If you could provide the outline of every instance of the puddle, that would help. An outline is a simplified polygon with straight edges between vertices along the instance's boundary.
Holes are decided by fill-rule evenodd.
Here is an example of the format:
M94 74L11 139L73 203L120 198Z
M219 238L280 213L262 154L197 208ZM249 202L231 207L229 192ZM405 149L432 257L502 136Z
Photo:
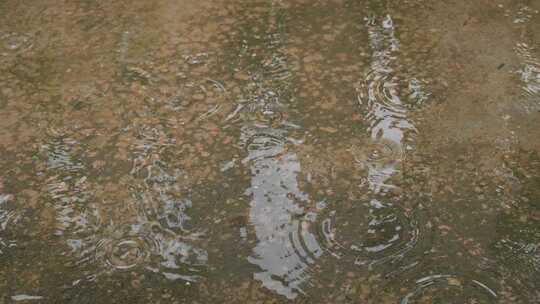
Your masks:
M533 1L462 2L341 0L317 2L299 0L237 1L118 1L91 0L62 5L4 1L0 8L11 16L0 21L0 277L0 303L399 303L536 303L540 301L540 131L540 7Z

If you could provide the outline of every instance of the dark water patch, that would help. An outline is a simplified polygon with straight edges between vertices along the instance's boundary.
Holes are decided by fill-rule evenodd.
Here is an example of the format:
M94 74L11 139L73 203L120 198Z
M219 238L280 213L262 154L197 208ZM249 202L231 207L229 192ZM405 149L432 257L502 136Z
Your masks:
M498 270L510 278L515 285L513 295L520 296L524 299L539 299L537 282L540 265L540 251L539 253L540 232L538 228L539 216L539 208L538 173L539 162L536 153L522 151L512 155L507 159L508 163L513 165L513 175L516 185L511 191L515 199L510 206L498 214L496 226L497 237L490 246L490 251L496 256L498 264Z

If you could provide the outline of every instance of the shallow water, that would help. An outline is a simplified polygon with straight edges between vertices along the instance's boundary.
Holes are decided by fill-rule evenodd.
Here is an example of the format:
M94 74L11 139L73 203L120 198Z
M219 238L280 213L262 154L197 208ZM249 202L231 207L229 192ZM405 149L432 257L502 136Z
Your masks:
M7 1L0 2L0 11L11 17L0 20L0 249L0 303L520 303L540 303L540 2L523 0L471 1L280 0L118 1Z

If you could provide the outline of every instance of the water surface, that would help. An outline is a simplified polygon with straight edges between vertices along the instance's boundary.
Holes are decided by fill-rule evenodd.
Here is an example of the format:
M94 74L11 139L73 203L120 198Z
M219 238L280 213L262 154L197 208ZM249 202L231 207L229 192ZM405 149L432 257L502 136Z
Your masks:
M540 303L540 3L533 1L377 1L373 0L157 1L7 1L0 2L0 10L8 17L0 22L0 303Z

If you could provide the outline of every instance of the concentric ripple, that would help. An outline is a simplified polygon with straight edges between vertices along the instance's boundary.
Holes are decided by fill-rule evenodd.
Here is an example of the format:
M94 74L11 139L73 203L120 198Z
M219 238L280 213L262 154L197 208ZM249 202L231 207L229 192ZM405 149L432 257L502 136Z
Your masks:
M362 110L366 112L366 119L368 124L369 140L365 145L358 147L353 147L353 152L358 163L368 168L368 180L370 189L374 194L394 187L386 182L399 170L398 166L404 156L404 152L412 148L411 143L416 132L416 128L408 117L409 107L402 101L404 93L400 91L399 79L396 75L395 69L400 44L395 33L395 26L392 17L388 15L381 19L374 17L367 19L367 26L370 45L372 52L371 65L363 83L359 89L359 98ZM427 98L427 94L420 94L419 84L417 82L409 86L415 89L409 96Z
M423 82L415 78L398 77L396 71L398 54L400 43L395 34L395 26L392 17L388 15L380 20L374 17L366 19L370 46L372 50L372 59L370 68L357 90L359 102L365 112L371 138L375 141L382 139L390 140L402 146L408 134L416 132L415 127L408 117L408 111L428 101L430 95L423 87Z
M359 201L355 202L339 203L325 205L318 217L317 224L319 228L319 232L325 241L325 247L334 257L352 262L356 265L370 267L385 263L392 263L401 259L412 250L421 250L425 231L419 224L420 216L418 212L412 213L395 206L383 203L374 199L367 203Z
M245 161L255 160L261 158L269 158L277 156L284 151L286 143L285 133L283 130L275 129L268 129L264 128L262 129L246 129L242 136L245 142L244 145L248 155Z
M395 27L391 16L388 15L381 20L380 26L376 17L371 17L366 19L370 46L373 52L370 68L357 90L359 103L366 106L371 109L369 119L374 124L379 123L382 119L381 115L393 117L396 120L407 120L406 116L408 111L424 104L429 98L431 94L424 89L425 81L417 78L398 77L395 72L398 66L396 62L400 45L400 43L395 34Z
M207 253L185 242L182 237L174 232L163 227L158 223L147 222L139 223L124 227L106 234L106 238L99 241L96 247L96 256L100 259L109 267L115 270L129 270L135 268L145 269L162 275L168 279L175 280L179 279L193 282L199 280L205 268L208 258Z
M193 207L193 202L182 195L184 188L183 181L186 173L180 168L174 166L163 159L163 155L169 148L174 147L175 141L161 128L144 126L138 127L139 133L131 150L133 154L133 166L131 172L134 182L131 186L132 195L135 200L136 213L134 218L121 220L132 223L128 225L113 225L113 232L107 234L102 242L98 252L107 265L113 269L122 270L134 268L143 269L161 275L167 279L194 282L202 278L208 259L208 255L206 251L196 246L197 240L204 233L191 227L191 218L188 213L189 209Z
M263 110L255 112L255 120L258 124L271 126L272 125L279 125L283 120L283 115L280 111L276 111L271 109L263 109Z
M416 285L413 291L407 294L400 302L400 304L426 303L476 303L480 304L497 303L498 296L496 292L484 283L474 279L469 279L459 276L447 274L438 274L424 277L415 281Z
M104 251L104 261L113 268L123 270L132 268L148 260L151 253L156 246L150 240L139 237L131 236L129 237L103 241L98 244L97 251Z
M368 169L368 173L367 180L370 190L376 193L380 191L385 191L389 189L395 188L397 187L386 182L398 172L398 167L404 157L404 152L400 144L388 139L380 139L378 140L372 141L352 147L351 151L357 164L363 169Z
M396 163L399 163L403 158L403 154L402 147L397 143L390 140L380 139L382 140L373 141L352 147L353 154L357 163L364 166L372 166L379 167Z
M369 70L357 89L359 104L367 122L368 139L362 144L354 146L350 149L358 165L367 170L369 198L362 201L346 202L336 202L324 211L325 216L319 225L329 250L335 257L353 260L356 265L374 266L401 260L407 255L413 255L413 249L417 254L424 249L426 231L422 228L426 225L418 210L406 210L399 206L399 200L388 200L388 191L399 188L391 182L400 170L400 165L405 157L405 153L412 149L417 130L409 116L410 110L426 102L430 95L423 87L423 83L417 79L402 77L397 72L400 43L396 35L396 26L391 16L387 15L381 18L374 16L365 19L371 51L371 62Z
M240 116L247 122L260 126L274 127L278 127L285 122L284 112L285 106L281 101L282 97L278 89L277 91L263 82L266 80L259 77L262 75L255 75L252 79L253 82L248 84L246 90L247 99L240 109L242 112Z
M323 254L315 236L310 231L310 223L304 219L302 203L309 201L309 197L299 189L297 176L301 169L297 155L287 150L292 140L287 137L290 130L284 127L277 128L246 125L242 130L241 140L246 150L247 155L243 162L249 165L252 174L251 186L246 192L251 198L249 218L255 232L258 242L254 249L254 254L249 258L250 262L260 267L261 271L254 274L255 279L259 280L267 288L290 299L296 298L299 293L305 293L304 289L310 279L310 265Z

